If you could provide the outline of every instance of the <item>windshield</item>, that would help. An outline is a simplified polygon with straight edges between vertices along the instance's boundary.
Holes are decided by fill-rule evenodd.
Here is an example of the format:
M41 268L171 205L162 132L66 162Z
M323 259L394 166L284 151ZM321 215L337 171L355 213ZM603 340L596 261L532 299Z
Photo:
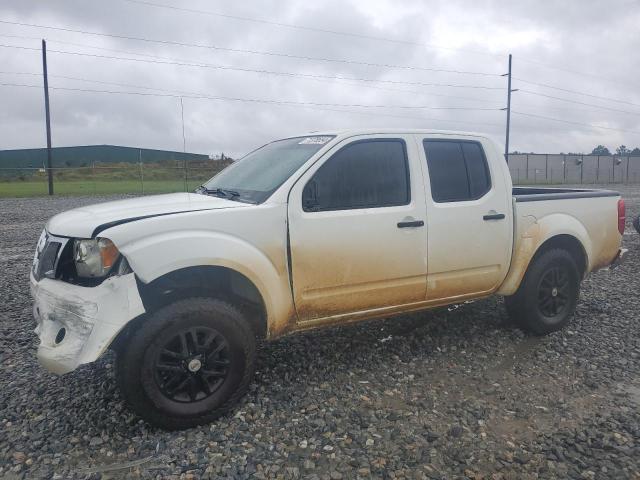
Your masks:
M275 141L255 150L222 171L202 186L200 191L226 197L233 200L262 203L302 165L333 138L333 136L306 136Z

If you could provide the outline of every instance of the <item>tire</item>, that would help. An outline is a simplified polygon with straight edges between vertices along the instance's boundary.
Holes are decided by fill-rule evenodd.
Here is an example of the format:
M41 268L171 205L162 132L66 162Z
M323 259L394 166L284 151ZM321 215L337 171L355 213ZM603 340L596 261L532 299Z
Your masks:
M639 234L640 232L640 214L633 219L633 225L635 229Z
M568 324L575 310L580 290L580 274L573 257L564 249L550 249L536 257L528 269L517 292L511 296L505 297L505 304L507 312L514 322L523 329L536 335L545 335L563 328Z
M190 298L177 301L156 311L133 333L118 355L116 370L117 382L125 401L131 409L151 425L170 430L183 429L209 423L228 412L246 392L254 373L256 352L256 337L244 316L234 306L221 300L206 298Z

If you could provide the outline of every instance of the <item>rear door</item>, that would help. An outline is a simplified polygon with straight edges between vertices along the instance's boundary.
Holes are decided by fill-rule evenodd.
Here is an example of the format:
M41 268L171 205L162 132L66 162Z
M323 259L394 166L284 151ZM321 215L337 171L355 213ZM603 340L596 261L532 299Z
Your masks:
M428 255L427 300L435 300L478 295L495 291L507 274L512 245L512 223L511 192L507 192L507 181L503 176L505 171L487 160L487 155L495 155L493 145L485 140L472 137L460 138L431 138L422 136L420 140L420 152L427 167L426 172L428 179L426 185L428 239L429 243Z
M367 135L343 140L305 173L291 190L289 197L289 223L290 249L294 299L299 321L303 322L424 301L426 293L426 261L427 243L425 223L426 217L422 167L414 138L410 135Z

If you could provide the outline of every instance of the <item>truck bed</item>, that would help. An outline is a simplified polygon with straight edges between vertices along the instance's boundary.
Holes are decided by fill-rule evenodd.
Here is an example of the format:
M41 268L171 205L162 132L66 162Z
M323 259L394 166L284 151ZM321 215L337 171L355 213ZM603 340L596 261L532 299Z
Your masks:
M519 284L521 275L540 245L553 236L561 235L578 239L586 257L585 273L608 266L617 255L620 245L618 192L609 190L574 188L513 187L514 248L510 269L519 271L516 282L506 281L508 288L513 289ZM511 290L503 290L503 293L512 294Z
M527 202L549 200L576 199L581 198L612 197L620 196L619 192L610 190L592 189L551 188L531 187L512 187L512 194L517 202Z

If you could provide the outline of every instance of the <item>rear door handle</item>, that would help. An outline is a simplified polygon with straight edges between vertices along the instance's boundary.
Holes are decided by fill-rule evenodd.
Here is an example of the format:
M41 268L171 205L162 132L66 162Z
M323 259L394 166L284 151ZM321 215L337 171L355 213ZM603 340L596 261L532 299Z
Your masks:
M488 214L483 216L483 220L487 221L490 220L501 220L505 218L505 214L502 214L495 213L491 214Z
M420 220L416 221L406 221L397 223L397 227L400 228L405 228L420 227L424 226L424 221Z

